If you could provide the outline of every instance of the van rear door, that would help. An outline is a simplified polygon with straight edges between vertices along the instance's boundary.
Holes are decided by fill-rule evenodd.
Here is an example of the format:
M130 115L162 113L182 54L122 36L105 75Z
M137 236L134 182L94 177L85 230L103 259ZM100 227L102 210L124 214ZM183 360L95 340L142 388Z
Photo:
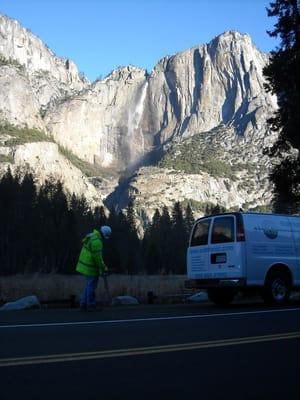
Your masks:
M245 241L237 241L236 222L236 215L221 215L213 218L211 229L209 248L209 273L207 278L217 279L240 278L244 276L245 262Z
M192 231L189 247L187 253L187 273L189 279L197 279L202 280L236 278L244 278L246 271L245 245L243 228L237 230L236 226L243 226L242 218L240 214L233 214L231 215L225 214L219 216L203 218L196 222Z
M196 222L191 233L190 244L187 251L187 274L189 279L203 279L203 272L208 271L209 263L209 250L208 241L209 233L211 222L211 218L203 218Z

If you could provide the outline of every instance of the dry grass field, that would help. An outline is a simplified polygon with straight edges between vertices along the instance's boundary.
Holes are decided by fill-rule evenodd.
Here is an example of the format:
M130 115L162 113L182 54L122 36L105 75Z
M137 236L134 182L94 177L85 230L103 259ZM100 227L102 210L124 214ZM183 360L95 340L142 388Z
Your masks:
M13 301L22 297L30 295L35 295L43 302L61 300L68 300L72 295L78 300L85 283L84 277L77 275L39 274L22 274L6 277L0 277L0 301L3 302ZM148 276L144 275L135 275L131 276L125 275L110 275L108 278L109 289L112 297L123 295L128 295L136 297L140 302L147 302L147 292L152 291L159 298L175 295L181 295L187 292L184 287L185 275L165 275L161 276L155 275ZM103 279L100 278L97 290L97 300L105 300L105 295Z

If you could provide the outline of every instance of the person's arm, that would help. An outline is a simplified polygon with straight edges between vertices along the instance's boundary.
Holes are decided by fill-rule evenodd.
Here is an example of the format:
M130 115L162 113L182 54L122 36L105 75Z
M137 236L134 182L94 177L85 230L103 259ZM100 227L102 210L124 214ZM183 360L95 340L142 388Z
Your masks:
M107 267L104 262L102 255L103 245L101 240L97 238L92 238L90 244L91 248L91 252L95 263L99 269L101 274L102 274L107 271Z

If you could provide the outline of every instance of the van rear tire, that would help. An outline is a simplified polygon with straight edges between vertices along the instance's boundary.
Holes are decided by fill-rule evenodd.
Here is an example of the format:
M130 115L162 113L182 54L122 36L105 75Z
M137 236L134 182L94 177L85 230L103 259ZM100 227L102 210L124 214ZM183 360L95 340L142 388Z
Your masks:
M211 288L207 290L207 292L209 300L216 304L216 305L223 306L229 305L233 300L236 294L235 290L224 288Z
M288 274L283 271L273 271L266 279L263 294L263 296L265 303L275 305L282 305L287 303L290 297L291 287L291 283Z

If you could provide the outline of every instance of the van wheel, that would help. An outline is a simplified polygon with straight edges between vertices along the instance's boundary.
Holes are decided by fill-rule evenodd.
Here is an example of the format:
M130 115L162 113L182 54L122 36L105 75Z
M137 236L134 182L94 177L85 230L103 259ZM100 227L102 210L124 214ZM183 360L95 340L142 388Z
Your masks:
M234 298L236 293L235 291L231 289L219 288L212 288L207 290L208 296L209 299L217 305L224 306L228 305L232 302Z
M271 304L278 304L278 305L287 303L290 297L291 285L289 277L285 272L281 271L274 271L267 277L264 288L263 296L266 303Z

